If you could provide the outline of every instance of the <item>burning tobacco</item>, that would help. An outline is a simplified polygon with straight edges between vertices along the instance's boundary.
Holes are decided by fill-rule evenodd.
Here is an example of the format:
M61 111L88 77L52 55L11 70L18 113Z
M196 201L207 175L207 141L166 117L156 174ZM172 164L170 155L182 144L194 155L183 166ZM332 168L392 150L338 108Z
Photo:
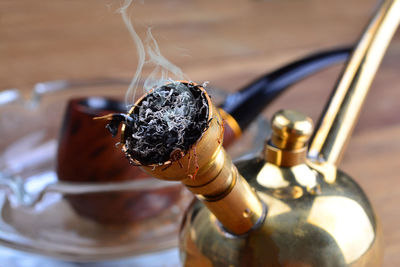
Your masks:
M209 110L206 97L198 85L192 83L176 82L172 82L155 89L145 96L134 108L130 114L113 114L107 118L112 120L107 126L107 129L114 135L118 132L118 127L121 122L125 124L124 140L125 142L125 153L131 161L136 161L143 165L161 164L166 162L179 160L199 139L208 126L209 122L208 117Z

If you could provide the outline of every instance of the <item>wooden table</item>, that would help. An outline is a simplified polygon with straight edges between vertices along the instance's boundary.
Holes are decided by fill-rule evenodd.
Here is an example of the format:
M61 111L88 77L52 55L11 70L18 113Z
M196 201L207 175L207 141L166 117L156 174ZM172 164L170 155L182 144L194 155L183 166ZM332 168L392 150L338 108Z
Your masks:
M234 91L265 72L313 51L354 43L377 3L371 0L338 0L334 1L312 0L295 1L283 0L258 1L254 0L187 1L179 0L147 0L143 3L136 3L129 11L141 37L145 36L146 25L153 26L152 32L158 41L163 55L177 65L194 81L210 81L211 86ZM0 2L0 89L20 88L26 91L36 82L59 79L84 79L103 76L132 77L137 63L136 49L118 13L119 1L88 0L84 1L50 0L35 1L23 0L18 1L4 0ZM343 161L340 167L354 177L366 191L382 221L385 240L385 251L384 266L400 266L400 215L398 205L400 197L400 32L398 32L393 41L378 73ZM341 70L341 66L337 66L312 77L299 84L268 108L264 115L269 116L279 108L290 108L300 110L316 120ZM145 66L143 76L148 75L152 70L152 66Z

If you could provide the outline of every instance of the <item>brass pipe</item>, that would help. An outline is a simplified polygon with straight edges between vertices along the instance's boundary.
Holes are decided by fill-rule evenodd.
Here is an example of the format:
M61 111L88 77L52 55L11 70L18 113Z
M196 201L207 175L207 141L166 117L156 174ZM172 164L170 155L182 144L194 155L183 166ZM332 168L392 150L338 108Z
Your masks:
M208 117L209 125L207 129L196 143L181 157L177 159L172 159L161 164L153 164L140 167L152 176L160 179L172 181L180 181L205 204L218 220L223 225L225 229L234 234L241 235L246 233L260 225L265 217L265 208L255 192L246 181L238 172L236 168L222 146L223 136L224 130L222 118L217 109L212 103L204 88L197 86L204 94L207 100L209 111ZM123 145L123 151L127 151L125 140L126 125L122 126L121 142ZM146 95L137 101L135 106L129 111L131 115L139 105ZM131 157L133 163L140 165L141 164Z
M400 0L386 0L381 5L362 35L347 65L334 90L316 129L315 134L310 143L309 154L310 158L335 165L339 164L343 152L350 137L371 84L387 48L400 22Z

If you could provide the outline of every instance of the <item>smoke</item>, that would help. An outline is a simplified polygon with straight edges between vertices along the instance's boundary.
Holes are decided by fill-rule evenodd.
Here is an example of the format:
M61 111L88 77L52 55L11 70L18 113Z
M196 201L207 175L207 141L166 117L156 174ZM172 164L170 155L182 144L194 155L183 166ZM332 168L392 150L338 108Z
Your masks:
M147 28L147 37L146 42L147 54L149 58L148 64L149 63L155 64L155 68L145 81L144 88L147 92L153 88L163 85L168 81L172 80L172 78L179 80L189 80L186 76L181 70L181 69L162 56L158 45L156 41L151 32L151 28Z
M135 30L132 23L130 18L127 13L128 8L132 5L132 0L125 0L123 6L118 10L121 14L123 20L136 46L137 53L138 57L138 62L137 66L136 71L128 88L127 92L125 96L125 100L126 104L130 103L129 99L133 102L136 95L137 87L142 71L143 66L145 62L145 51L143 43L138 35Z
M129 32L135 44L138 57L138 61L136 70L125 96L125 101L127 105L133 105L141 77L144 64L149 64L154 65L154 69L144 82L144 91L147 92L154 88L164 85L167 82L173 80L190 80L183 73L181 69L162 56L158 45L151 32L151 28L147 28L147 37L144 45L142 40L136 32L131 19L127 12L132 5L133 0L124 0L122 6L118 10L122 17L123 21Z

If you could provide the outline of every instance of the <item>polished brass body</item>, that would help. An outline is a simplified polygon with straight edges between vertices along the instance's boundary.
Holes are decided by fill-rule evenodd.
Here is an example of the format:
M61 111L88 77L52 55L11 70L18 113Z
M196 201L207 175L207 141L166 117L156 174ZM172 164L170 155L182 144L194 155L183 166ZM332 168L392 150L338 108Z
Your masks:
M240 172L257 192L259 196L269 208L263 226L243 236L233 236L226 233L220 228L214 215L199 202L194 202L185 215L180 238L182 260L185 266L379 266L382 258L380 229L371 205L360 187L348 176L334 167L323 172L315 168L315 164L306 159L306 145L312 129L312 123L308 118L298 112L284 110L275 114L272 123L273 135L266 147L264 157L236 163ZM292 160L282 161L277 151L281 151L281 155Z
M215 216L199 202L193 203L186 213L180 235L181 255L184 266L294 266L298 267L309 266L321 267L326 266L380 266L382 259L381 235L379 226L368 199L357 184L347 174L337 170L334 184L325 182L322 175L305 164L289 168L278 168L267 163L252 160L248 162L239 162L238 167L240 172L246 177L250 177L249 182L257 191L259 196L269 207L265 222L261 228L241 237L232 236L223 232L216 222ZM272 176L276 178L275 183L270 181ZM302 182L299 178L306 180Z

